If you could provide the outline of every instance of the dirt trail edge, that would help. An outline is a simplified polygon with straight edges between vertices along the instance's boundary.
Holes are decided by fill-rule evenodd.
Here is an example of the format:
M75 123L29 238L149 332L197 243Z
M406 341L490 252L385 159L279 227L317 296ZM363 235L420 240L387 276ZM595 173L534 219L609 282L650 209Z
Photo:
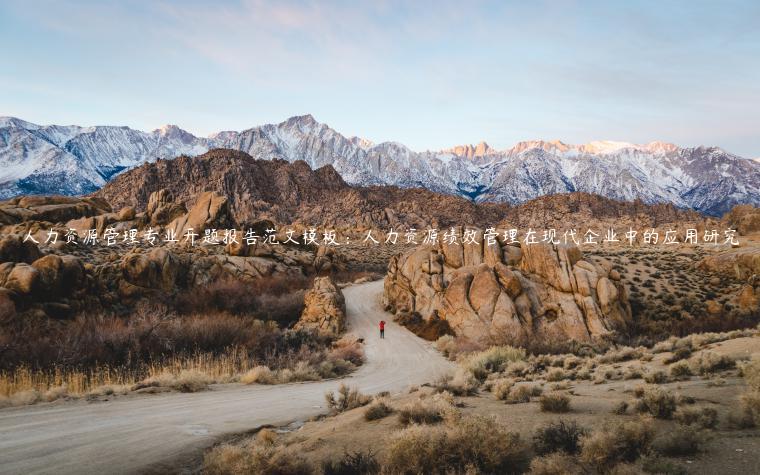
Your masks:
M311 417L325 412L324 393L337 388L341 380L369 394L381 391L399 392L412 385L431 381L451 370L452 365L432 349L431 345L395 323L380 305L382 280L344 288L350 332L365 339L366 363L351 376L338 380L270 386L218 385L209 391L192 394L167 394L127 397L106 402L89 403L85 401L44 404L0 410L0 473L79 473L138 473L158 464L207 447L224 435L241 432L266 424L282 424ZM386 319L386 339L379 340L378 321Z

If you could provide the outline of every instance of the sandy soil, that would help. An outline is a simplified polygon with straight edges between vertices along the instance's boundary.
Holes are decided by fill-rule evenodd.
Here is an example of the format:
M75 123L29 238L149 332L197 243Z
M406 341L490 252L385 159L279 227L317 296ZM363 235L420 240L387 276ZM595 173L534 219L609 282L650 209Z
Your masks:
M128 397L107 402L74 401L0 410L0 473L131 473L170 470L167 462L200 452L225 436L250 430L268 424L283 425L293 421L303 421L326 412L324 393L337 388L339 380L271 386L217 385L207 392L191 394L164 394ZM452 370L452 365L432 349L431 345L392 322L391 316L382 310L379 302L383 281L345 287L349 331L365 340L366 363L356 373L342 380L368 394L385 391L397 394L409 387L435 379ZM377 324L381 318L387 322L385 340L379 340Z
M647 384L641 379L629 380L609 380L601 385L590 381L570 381L562 392L571 396L571 412L564 414L542 413L536 398L526 404L504 404L487 391L471 397L456 397L463 414L485 416L496 420L511 431L518 432L523 440L529 441L539 427L558 420L575 421L584 428L592 429L610 420L634 419L639 417L633 409L635 402L634 388ZM675 394L695 398L695 408L710 407L718 412L720 422L716 430L711 431L703 452L692 456L672 458L672 462L681 467L691 474L737 474L760 473L760 431L756 429L737 430L730 427L726 421L731 411L739 406L739 397L746 389L743 379L737 375L737 370L729 370L710 379L695 376L683 381L677 381L659 385ZM363 407L323 420L310 422L284 437L284 444L293 447L318 465L324 460L339 459L345 452L370 451L381 460L394 433L404 427L394 413L381 420L366 422ZM738 358L757 358L760 354L760 337L735 339L709 345L705 350ZM639 366L651 371L668 369L662 362L671 353L660 353L650 363L637 360L606 365L610 369L624 369L629 366ZM429 394L431 389L423 387L419 392L397 396L392 399L392 406L399 407L418 398L420 393ZM657 433L665 433L676 428L678 423L671 420L655 420ZM612 409L624 400L631 406L625 415L612 415ZM555 384L540 380L521 384L543 384L545 392Z

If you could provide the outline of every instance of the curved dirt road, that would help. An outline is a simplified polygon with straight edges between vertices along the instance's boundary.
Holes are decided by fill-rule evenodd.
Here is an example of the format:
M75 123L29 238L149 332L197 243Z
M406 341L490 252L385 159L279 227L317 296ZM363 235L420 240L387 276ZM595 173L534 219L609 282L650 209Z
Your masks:
M192 394L165 394L128 397L107 402L89 403L82 401L47 404L0 410L0 473L136 473L148 470L169 471L172 467L164 464L197 452L210 445L221 436L245 431L266 424L286 424L325 412L324 392L337 388L339 381L330 381L270 386L221 385L210 391ZM354 374L341 380L370 394L382 391L398 392L411 385L430 381L451 370L451 365L425 342L391 321L390 315L382 311L379 302L383 281L378 281L344 288L350 332L365 339L366 363ZM377 326L379 319L386 319L386 340L379 340Z

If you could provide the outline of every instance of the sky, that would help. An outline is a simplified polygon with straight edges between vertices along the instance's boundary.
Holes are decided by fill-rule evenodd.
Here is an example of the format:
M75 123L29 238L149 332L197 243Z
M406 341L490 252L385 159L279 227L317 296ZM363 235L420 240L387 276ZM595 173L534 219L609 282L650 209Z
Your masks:
M500 150L523 140L561 140L569 144L610 139L644 144L657 139L685 146L714 145L748 158L760 156L760 1L500 1L496 2L394 1L299 2L285 1L64 1L0 0L0 113L43 124L122 125L149 131L171 122L199 136L223 130L240 130L308 113L347 136L358 135L376 142L397 141L421 152L483 141Z

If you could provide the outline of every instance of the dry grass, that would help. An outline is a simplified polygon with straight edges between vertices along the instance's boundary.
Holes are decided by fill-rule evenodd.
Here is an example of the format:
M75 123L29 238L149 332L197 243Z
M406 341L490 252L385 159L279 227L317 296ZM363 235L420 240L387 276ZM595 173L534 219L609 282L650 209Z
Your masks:
M530 466L530 475L580 475L584 473L583 469L578 464L575 457L562 452L556 452L546 455L537 457L532 460Z
M657 387L645 389L637 405L638 412L646 412L655 418L666 419L671 418L676 409L676 397L668 391Z
M509 346L494 346L482 351L473 353L467 356L461 364L465 368L479 381L483 381L492 373L498 373L504 371L509 364L513 362L525 360L526 356L525 350L521 348L516 348Z
M498 473L503 474L522 473L528 468L529 458L525 445L521 442L518 434L509 432L497 424L491 419L475 417L459 419L443 425L431 426L413 425L401 431L396 435L388 448L384 468L388 474L414 474L418 473L433 474L456 473Z
M242 445L221 445L208 452L204 458L203 469L204 473L216 475L237 475L243 473L252 473L264 475L308 475L314 473L314 468L300 454L278 445L275 434L264 429L249 443Z
M515 384L515 381L512 379L505 378L494 381L492 388L492 392L495 398L499 400L505 400L508 398L510 391Z
M652 446L653 450L661 455L673 457L692 455L699 452L704 442L704 437L697 431L691 428L679 427L673 430L660 433L654 440Z
M718 423L718 414L715 409L707 407L701 408L680 408L674 415L674 419L681 424L689 426L693 425L700 428L707 429L714 429Z
M577 454L580 450L580 441L583 436L587 434L587 430L578 426L576 422L559 420L558 422L548 424L538 429L534 435L533 440L533 445L535 452L539 455L544 455L560 451L569 454Z
M127 367L113 367L101 365L85 370L56 367L49 371L31 369L25 366L18 367L13 371L0 372L0 397L33 391L45 395L35 399L18 397L33 403L43 400L51 401L65 397L81 397L87 395L107 394L122 393L124 388L166 387L183 392L192 392L206 389L209 384L239 381L245 384L276 384L300 381L310 381L343 376L356 368L355 364L342 358L349 358L362 364L363 354L357 343L339 343L328 353L304 348L294 357L307 359L294 361L289 358L282 358L274 363L287 366L276 370L260 364L242 347L233 347L222 353L199 353L166 357L154 362ZM312 364L308 360L317 362Z
M337 394L331 391L330 391L325 394L325 398L328 408L334 413L338 413L364 406L370 403L372 399L371 396L363 395L358 389L349 387L342 382L338 389Z
M647 420L643 420L612 423L608 423L595 430L589 435L582 438L582 448L580 458L582 462L591 466L601 473L609 473L614 467L622 462L633 462L648 450L654 436L653 424Z
M554 392L542 395L539 400L541 412L564 413L570 411L570 397L564 394Z
M392 413L393 409L386 401L381 399L377 399L368 405L364 413L365 420L369 421L378 420L386 417Z
M399 422L405 425L412 424L433 424L441 422L448 416L453 416L456 412L453 403L453 397L448 393L440 393L432 396L418 399L405 405L398 410Z

